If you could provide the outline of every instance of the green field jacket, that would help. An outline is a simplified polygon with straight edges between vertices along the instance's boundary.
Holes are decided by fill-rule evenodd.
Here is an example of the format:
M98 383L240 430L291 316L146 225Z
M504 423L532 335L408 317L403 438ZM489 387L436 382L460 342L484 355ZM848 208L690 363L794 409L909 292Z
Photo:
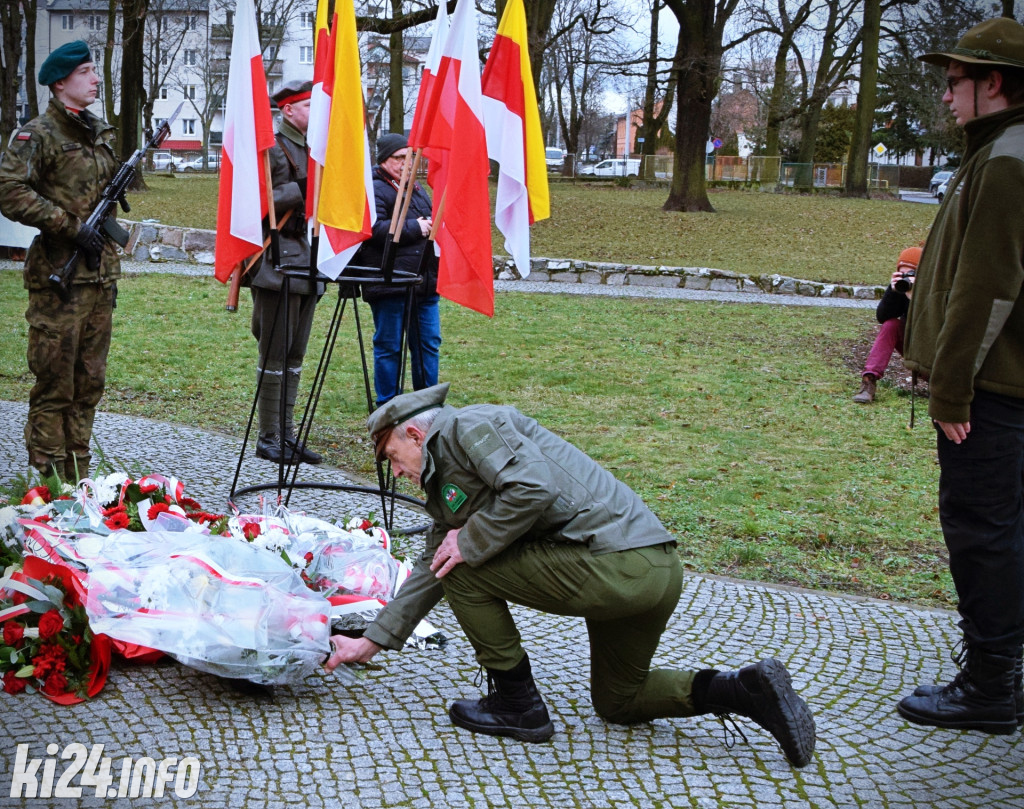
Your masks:
M967 143L962 166L950 184L922 254L908 316L904 357L906 366L929 379L929 416L935 420L953 423L968 423L975 388L1016 397L1024 397L1024 297L1020 296L1024 277L1024 105L968 121L965 127Z
M435 520L427 536L425 548L408 580L364 634L367 638L387 648L398 648L443 594L441 583L428 568L434 554L450 529L460 529L458 544L465 564L476 568L517 542L534 541L584 543L594 555L661 544L674 540L636 493L576 447L510 406L475 405L463 408L443 407L425 439L421 484L425 492L427 512Z

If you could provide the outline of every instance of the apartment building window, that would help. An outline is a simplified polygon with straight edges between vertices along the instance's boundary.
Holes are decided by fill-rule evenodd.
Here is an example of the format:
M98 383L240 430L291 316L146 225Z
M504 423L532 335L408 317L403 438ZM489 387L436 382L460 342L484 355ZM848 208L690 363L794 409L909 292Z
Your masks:
M299 28L305 30L311 30L314 26L314 21L315 13L310 11L301 12L299 18Z
M88 15L87 20L88 30L93 31L102 30L103 21L101 17L97 15Z
M276 60L277 56L277 45L270 45L266 47L265 56L265 61L272 62Z
M194 15L186 15L184 18L184 30L193 31L197 29L197 25L198 17Z
M233 19L234 11L227 11L225 18L225 23L228 28L233 28Z
M195 135L196 131L196 119L182 119L182 133L185 135Z
M196 85L186 85L184 88L184 96L186 99L195 100L196 98Z
M271 11L263 12L263 24L269 26L277 25L277 14Z
M169 97L169 92L167 87L161 85L158 95L161 100L167 100Z
M301 46L300 49L299 60L300 64L313 64L313 52L314 50L312 46Z
M73 30L74 26L74 19L73 15L69 14L61 15L61 24L62 30Z
M194 49L185 49L183 52L183 62L185 66L196 66L198 61L198 51Z

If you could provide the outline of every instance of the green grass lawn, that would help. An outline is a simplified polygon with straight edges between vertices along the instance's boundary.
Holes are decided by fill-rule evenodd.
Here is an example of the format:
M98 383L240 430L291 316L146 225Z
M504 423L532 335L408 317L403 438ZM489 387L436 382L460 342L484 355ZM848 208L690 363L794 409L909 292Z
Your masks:
M901 249L924 240L936 211L936 206L889 200L848 199L829 195L802 195L736 191L712 191L710 195L716 214L678 214L660 210L668 195L665 188L622 188L613 184L557 182L551 184L552 217L532 227L532 253L537 256L648 265L708 267L750 274L777 273L803 279L858 284L887 283ZM155 218L166 224L212 229L216 221L217 176L147 175L148 192L132 194L130 219ZM502 236L493 231L494 253L504 253Z
M515 294L499 294L493 320L443 301L442 379L454 383L449 401L456 406L482 401L513 404L581 447L640 493L679 540L681 557L692 570L949 607L953 598L936 514L934 438L926 422L908 432L909 398L883 384L878 403L867 408L851 402L858 375L842 364L852 343L870 340L875 320L865 311ZM242 434L254 387L256 351L248 329L251 303L244 294L237 314L224 312L225 288L211 279L147 275L122 280L103 409ZM363 426L367 411L351 319L343 325L312 441L331 463L369 475L373 456ZM18 272L0 272L0 399L26 400L31 380L25 364L25 297ZM321 344L332 301L326 297L319 307L312 346ZM188 480L189 469L172 470Z

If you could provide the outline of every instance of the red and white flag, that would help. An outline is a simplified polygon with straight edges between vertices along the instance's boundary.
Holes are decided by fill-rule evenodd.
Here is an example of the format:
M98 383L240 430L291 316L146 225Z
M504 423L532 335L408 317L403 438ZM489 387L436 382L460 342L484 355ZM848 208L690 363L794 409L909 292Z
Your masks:
M423 121L433 116L434 110L430 109L433 85L440 65L443 48L450 29L450 22L445 1L438 4L438 13L430 46L426 58L419 88L413 121L408 140L411 149L423 149L422 135ZM443 172L444 150L424 149L423 155L428 159L428 182L435 195L442 193L445 176Z
M321 97L318 101L315 122L313 103L307 136L311 158L323 167L315 218L322 224L316 261L319 271L333 279L338 277L351 260L363 241L370 237L376 214L369 147L366 131L365 104L361 79L353 0L338 0L330 35L320 68ZM318 6L318 47L321 10ZM327 111L326 127L322 114Z
M528 277L530 270L530 242L529 225L550 215L550 205L546 163L539 111L529 60L526 17L523 0L508 0L482 78L483 109L489 158L499 164L494 224L506 236L505 247L513 258L521 276Z
M430 114L423 119L422 142L426 148L444 150L447 177L442 190L434 189L434 218L440 252L438 292L450 300L490 316L494 308L493 263L487 178L489 169L483 121L477 36L477 13L473 0L458 0L431 92Z
M215 276L226 283L237 264L261 250L263 246L262 218L269 212L263 155L275 142L272 119L253 0L237 0L226 97L223 136L223 153L219 189L215 259Z

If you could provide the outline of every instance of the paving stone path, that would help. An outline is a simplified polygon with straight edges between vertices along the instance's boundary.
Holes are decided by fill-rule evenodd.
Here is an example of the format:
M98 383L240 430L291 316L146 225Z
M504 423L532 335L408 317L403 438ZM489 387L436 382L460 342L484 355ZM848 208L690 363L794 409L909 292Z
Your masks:
M765 655L783 659L816 715L819 741L813 762L803 770L792 770L768 735L741 719L749 744L728 736L714 717L657 721L632 727L612 726L593 715L587 689L588 657L582 621L518 610L518 620L557 729L552 743L537 745L473 735L450 726L445 709L453 699L478 694L472 652L444 604L430 618L451 640L444 649L383 654L384 668L353 684L322 672L293 687L278 687L272 697L237 694L216 678L177 664L146 666L115 664L106 687L95 700L73 707L57 707L36 696L0 694L0 807L135 806L380 808L385 807L538 807L592 809L673 807L786 809L838 807L1024 808L1024 742L1020 733L1006 737L919 728L906 723L895 713L895 700L919 682L942 681L953 673L946 654L956 637L955 614L894 604L687 575L681 600L654 662L660 666L733 668ZM224 507L241 443L236 438L148 420L100 413L94 432L105 453L130 468L177 474L204 505ZM18 744L28 744L28 756L55 762L55 783L71 764L59 757L69 744L104 745L102 754L113 761L114 788L124 759L196 757L200 776L193 796L179 799L170 783L161 799L94 798L94 786L83 787L83 798L24 798L10 794ZM23 404L0 402L0 481L24 471ZM301 506L332 520L368 505L332 492L316 494ZM243 484L273 479L273 466L251 458L244 464ZM346 482L343 473L322 467L309 473L322 481ZM416 522L420 515L404 511L400 518Z

